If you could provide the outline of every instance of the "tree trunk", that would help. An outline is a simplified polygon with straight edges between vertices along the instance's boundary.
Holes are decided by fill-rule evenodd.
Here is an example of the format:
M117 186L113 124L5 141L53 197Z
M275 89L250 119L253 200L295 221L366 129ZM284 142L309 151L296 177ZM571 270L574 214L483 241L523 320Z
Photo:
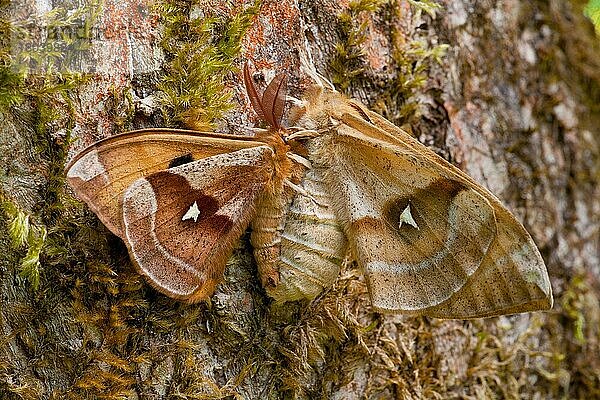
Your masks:
M276 399L281 398L383 399L397 398L577 398L600 396L600 189L600 44L578 1L457 1L369 0L342 2L319 0L243 2L165 0L149 6L141 0L107 1L101 6L86 4L75 13L59 13L26 23L18 21L48 12L52 6L45 2L2 4L3 27L0 158L1 242L5 251L0 260L0 397L4 399L121 398L131 399L204 398ZM467 321L452 321L373 313L363 277L356 265L349 262L333 288L312 302L273 305L260 285L246 234L227 264L224 281L209 301L189 306L160 295L141 279L129 260L126 248L64 187L64 164L91 142L129 129L163 126L184 126L240 134L257 122L244 91L240 70L247 59L267 83L278 72L289 74L289 94L299 98L311 82L300 70L300 54L310 54L317 70L342 90L412 133L421 141L495 193L528 229L547 263L556 302L552 311ZM27 50L47 61L53 55L48 48L25 46L38 41L15 28L46 25L45 44L60 45L53 70L23 56ZM52 28L67 35L52 39Z

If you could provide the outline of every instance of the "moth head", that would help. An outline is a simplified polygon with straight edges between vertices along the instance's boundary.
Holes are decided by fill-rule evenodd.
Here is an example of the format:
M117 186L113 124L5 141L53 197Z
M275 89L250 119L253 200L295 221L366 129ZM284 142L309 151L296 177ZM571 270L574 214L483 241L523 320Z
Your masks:
M288 116L288 121L291 126L300 126L306 129L314 130L318 129L318 125L314 110L319 109L320 99L324 88L316 85L310 87L304 94L303 99L300 103L292 104Z
M329 128L332 124L332 120L340 120L344 114L354 114L370 122L367 115L363 110L364 107L355 101L338 92L319 85L314 85L305 92L302 105L290 108L289 119L289 125L300 126L306 129L318 130Z

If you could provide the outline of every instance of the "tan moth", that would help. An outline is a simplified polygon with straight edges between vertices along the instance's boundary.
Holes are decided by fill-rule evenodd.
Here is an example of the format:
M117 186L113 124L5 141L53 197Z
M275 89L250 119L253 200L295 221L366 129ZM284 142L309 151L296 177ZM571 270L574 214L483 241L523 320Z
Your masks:
M244 79L253 108L271 127L250 137L170 129L148 129L121 134L95 143L76 156L67 168L68 182L111 231L123 239L137 268L156 289L171 297L194 303L210 296L223 276L225 263L240 235L251 225L251 241L263 285L277 302L314 297L336 280L344 256L349 248L365 274L372 303L378 311L424 315L442 318L473 318L548 309L552 306L552 294L546 267L530 235L498 199L474 180L379 115L339 93L314 71L308 71L318 84L308 90L303 100L295 100L289 116L290 129L281 125L286 98L286 75L277 75L260 97L245 67Z

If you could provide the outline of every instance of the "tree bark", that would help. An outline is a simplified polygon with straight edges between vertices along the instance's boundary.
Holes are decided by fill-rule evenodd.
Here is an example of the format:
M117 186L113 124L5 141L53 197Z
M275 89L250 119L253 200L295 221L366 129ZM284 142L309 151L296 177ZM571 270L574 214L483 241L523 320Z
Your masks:
M14 68L8 70L17 82L4 80L3 96L13 92L16 101L1 99L0 192L3 213L0 240L5 251L0 260L0 397L8 399L91 398L163 399L172 398L329 398L333 399L442 398L576 398L600 396L600 187L600 44L578 1L446 1L438 3L400 0L345 2L327 0L263 1L236 43L235 18L254 4L245 1L147 4L136 0L106 0L93 25L89 49L63 68L90 73L87 80L53 76L40 69L26 77ZM412 132L418 139L495 193L531 233L547 264L556 302L549 312L465 321L451 321L373 313L363 277L356 265L349 262L333 288L310 303L272 304L260 285L246 234L228 262L224 281L209 301L191 306L171 300L151 289L135 272L123 243L108 232L86 208L72 200L62 178L63 164L90 143L125 130L156 126L212 123L218 131L241 134L256 122L242 83L240 68L247 59L267 82L278 72L289 73L289 94L299 98L311 82L300 70L299 54L310 54L318 71L333 81L337 87ZM225 89L231 93L232 108L194 91L203 111L178 113L181 96L168 93L179 84L164 78L177 76L173 60L180 56L189 63L179 70L206 72L208 56L195 46L213 46L221 57ZM3 6L5 21L50 10L51 4L40 2ZM190 19L200 22L215 18L206 43L185 42ZM40 242L39 261L28 274L22 263ZM14 243L18 226L30 227L23 243ZM175 53L184 44L190 46L188 55ZM210 120L213 107L223 118ZM39 271L39 285L35 287L35 271Z

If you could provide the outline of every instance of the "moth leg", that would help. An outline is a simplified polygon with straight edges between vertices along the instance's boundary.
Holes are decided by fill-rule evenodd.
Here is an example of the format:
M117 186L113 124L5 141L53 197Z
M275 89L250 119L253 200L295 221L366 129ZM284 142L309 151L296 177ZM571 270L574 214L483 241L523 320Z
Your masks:
M298 131L306 130L306 128L305 127L297 126L291 126L287 128L287 131L297 132Z
M260 128L256 127L251 127L253 128L248 128L250 131L251 132L255 134L261 134L268 133L269 131L269 129Z
M285 101L289 102L294 106L299 107L301 108L305 106L306 102L300 99L296 98L292 96L286 95Z
M318 137L320 134L320 132L315 130L305 129L301 129L285 137L286 142L287 141L291 140L304 139L308 139Z
M295 191L308 198L318 206L327 207L328 205L321 203L314 198L311 194L307 192L304 188L293 183L287 179L284 180L284 185L285 185L291 188Z
M285 155L289 158L293 161L294 161L300 164L309 169L311 169L312 165L309 160L299 155L294 153L289 152Z

